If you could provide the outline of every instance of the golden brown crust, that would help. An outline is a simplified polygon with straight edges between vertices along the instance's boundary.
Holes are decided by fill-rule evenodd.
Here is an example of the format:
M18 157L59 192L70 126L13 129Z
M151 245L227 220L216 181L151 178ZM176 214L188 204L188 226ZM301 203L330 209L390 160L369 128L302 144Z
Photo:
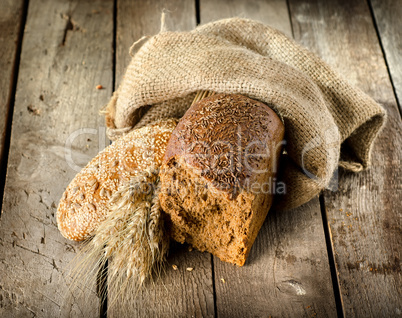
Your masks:
M109 210L108 202L113 193L124 183L128 181L140 171L152 165L160 166L171 133L177 124L176 120L170 119L154 123L133 131L119 139L99 153L71 182L64 193L58 207L57 214L58 227L63 236L69 239L79 241L88 238L106 216Z

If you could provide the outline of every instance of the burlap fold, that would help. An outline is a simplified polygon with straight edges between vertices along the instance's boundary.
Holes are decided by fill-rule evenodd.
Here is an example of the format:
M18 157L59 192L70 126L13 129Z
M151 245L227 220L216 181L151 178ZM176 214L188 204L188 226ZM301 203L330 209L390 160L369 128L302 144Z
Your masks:
M370 153L373 142L385 121L385 110L360 90L351 86L318 57L280 32L261 23L245 19L231 18L203 25L190 32L162 32L148 39L134 55L126 71L123 81L108 105L106 119L110 139L115 139L132 129L161 118L181 117L190 105L196 91L208 90L220 93L239 93L261 101L273 108L284 122L286 133L286 154L281 163L281 179L286 185L286 193L279 196L276 205L276 209L287 209L296 207L310 200L328 185L338 165L355 172L361 171L370 165Z

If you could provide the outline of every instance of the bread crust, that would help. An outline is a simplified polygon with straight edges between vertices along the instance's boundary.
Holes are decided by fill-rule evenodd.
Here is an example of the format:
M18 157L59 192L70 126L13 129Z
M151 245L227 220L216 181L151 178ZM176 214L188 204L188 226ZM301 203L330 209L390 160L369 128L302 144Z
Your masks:
M202 176L213 183L215 187L227 193L235 199L241 188L247 187L246 182L251 184L257 181L259 174L253 173L261 164L255 157L264 151L275 152L280 151L284 132L284 125L273 110L263 103L238 94L217 94L202 100L191 107L179 122L170 139L164 158L164 163L174 156L180 157L184 156L188 164L194 168L202 170ZM270 159L275 156L268 154ZM248 158L243 157L248 154Z
M90 237L99 224L105 219L109 209L109 200L122 184L127 182L140 171L152 166L160 166L170 136L178 121L174 119L159 121L139 129L133 131L122 137L103 150L82 169L71 182L63 194L57 210L57 219L58 227L62 235L71 240L80 241Z

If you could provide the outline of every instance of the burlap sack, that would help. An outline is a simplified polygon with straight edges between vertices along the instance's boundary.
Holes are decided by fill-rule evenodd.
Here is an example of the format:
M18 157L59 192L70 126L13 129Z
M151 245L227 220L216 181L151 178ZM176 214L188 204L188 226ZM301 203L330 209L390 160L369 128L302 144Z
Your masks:
M287 209L296 207L310 200L329 184L331 178L338 165L355 173L369 167L371 146L385 120L385 110L360 90L350 85L319 58L278 31L258 22L237 18L232 18L203 25L190 32L162 32L148 39L134 55L121 84L108 105L106 119L110 139L115 139L122 134L160 118L171 117L181 117L190 105L196 91L203 90L230 93L239 93L261 101L272 107L283 120L286 132L286 154L281 161L282 179L286 186L286 193L276 198L276 209Z

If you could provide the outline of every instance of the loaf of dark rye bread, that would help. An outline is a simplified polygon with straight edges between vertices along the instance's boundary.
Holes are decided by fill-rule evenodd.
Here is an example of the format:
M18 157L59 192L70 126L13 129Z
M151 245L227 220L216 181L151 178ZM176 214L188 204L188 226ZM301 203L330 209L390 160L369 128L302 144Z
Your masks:
M272 203L276 171L284 137L284 127L280 119L272 109L260 102L241 95L217 94L202 100L191 106L174 130L168 143L160 172L161 188L160 196L161 205L166 214L167 229L173 239L179 242L187 242L199 250L211 252L222 260L239 265L243 265Z

